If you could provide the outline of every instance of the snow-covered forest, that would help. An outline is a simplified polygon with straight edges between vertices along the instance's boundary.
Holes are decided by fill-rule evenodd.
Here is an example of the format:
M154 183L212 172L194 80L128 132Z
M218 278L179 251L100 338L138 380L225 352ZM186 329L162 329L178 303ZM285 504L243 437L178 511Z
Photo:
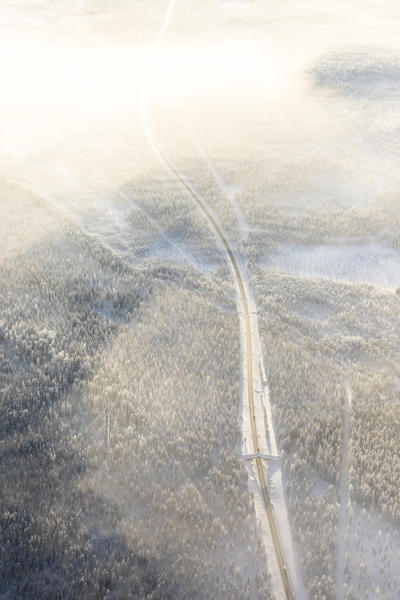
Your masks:
M118 0L8 0L0 3L0 127L0 599L106 599L323 600L394 599L400 597L400 228L398 160L400 101L400 10L395 2L212 0L202 2Z

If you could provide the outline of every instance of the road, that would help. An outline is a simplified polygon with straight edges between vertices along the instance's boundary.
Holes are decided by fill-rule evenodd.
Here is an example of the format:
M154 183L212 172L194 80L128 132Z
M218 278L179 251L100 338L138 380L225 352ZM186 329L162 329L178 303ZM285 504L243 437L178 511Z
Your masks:
M253 355L251 322L247 296L239 266L231 247L223 232L209 209L196 192L171 163L154 142L154 147L160 158L167 168L181 184L195 201L204 214L223 245L233 269L240 296L245 323L247 377L247 388L252 436L254 453L260 453L254 402L253 373ZM287 568L271 501L269 496L262 458L255 458L256 470L266 512L285 594L287 600L294 599Z

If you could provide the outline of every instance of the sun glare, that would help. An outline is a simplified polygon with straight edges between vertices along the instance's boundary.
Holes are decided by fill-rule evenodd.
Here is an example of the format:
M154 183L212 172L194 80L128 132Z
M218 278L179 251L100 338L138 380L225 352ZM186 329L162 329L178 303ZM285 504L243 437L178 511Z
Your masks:
M74 46L34 39L17 39L13 36L0 41L0 66L2 77L1 121L3 134L0 144L0 151L10 154L32 150L69 132L78 131L99 119L127 115L139 117L143 92L152 107L213 95L254 94L255 89L274 96L283 83L284 63L264 54L265 50L254 44L232 43L197 46L170 46L158 51L147 47L108 45ZM234 84L240 80L240 89Z

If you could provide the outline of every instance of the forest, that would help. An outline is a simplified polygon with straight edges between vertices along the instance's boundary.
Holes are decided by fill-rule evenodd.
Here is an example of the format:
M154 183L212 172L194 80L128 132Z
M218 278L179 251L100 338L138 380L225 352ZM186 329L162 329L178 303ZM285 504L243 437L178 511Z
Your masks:
M398 159L400 106L398 25L400 10L396 2L286 2L255 0L155 1L125 0L8 0L0 3L0 67L2 72L0 166L0 600L289 600L400 599L400 228Z
M86 235L66 226L63 234L41 241L2 267L1 301L3 320L1 324L2 419L1 566L2 592L10 598L188 598L231 598L270 597L266 558L259 540L243 463L238 458L240 443L236 400L238 392L237 364L239 351L233 292L218 272L210 278L183 267L173 267L151 260L134 267Z

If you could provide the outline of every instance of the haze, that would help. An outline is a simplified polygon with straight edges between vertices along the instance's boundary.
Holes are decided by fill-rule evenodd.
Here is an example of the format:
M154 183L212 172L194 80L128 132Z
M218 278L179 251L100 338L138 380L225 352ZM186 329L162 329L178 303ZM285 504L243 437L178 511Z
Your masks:
M400 593L400 408L400 226L398 161L400 144L400 8L396 2L287 1L98 0L3 0L0 5L0 377L1 385L0 598L83 599L320 599L397 598Z

